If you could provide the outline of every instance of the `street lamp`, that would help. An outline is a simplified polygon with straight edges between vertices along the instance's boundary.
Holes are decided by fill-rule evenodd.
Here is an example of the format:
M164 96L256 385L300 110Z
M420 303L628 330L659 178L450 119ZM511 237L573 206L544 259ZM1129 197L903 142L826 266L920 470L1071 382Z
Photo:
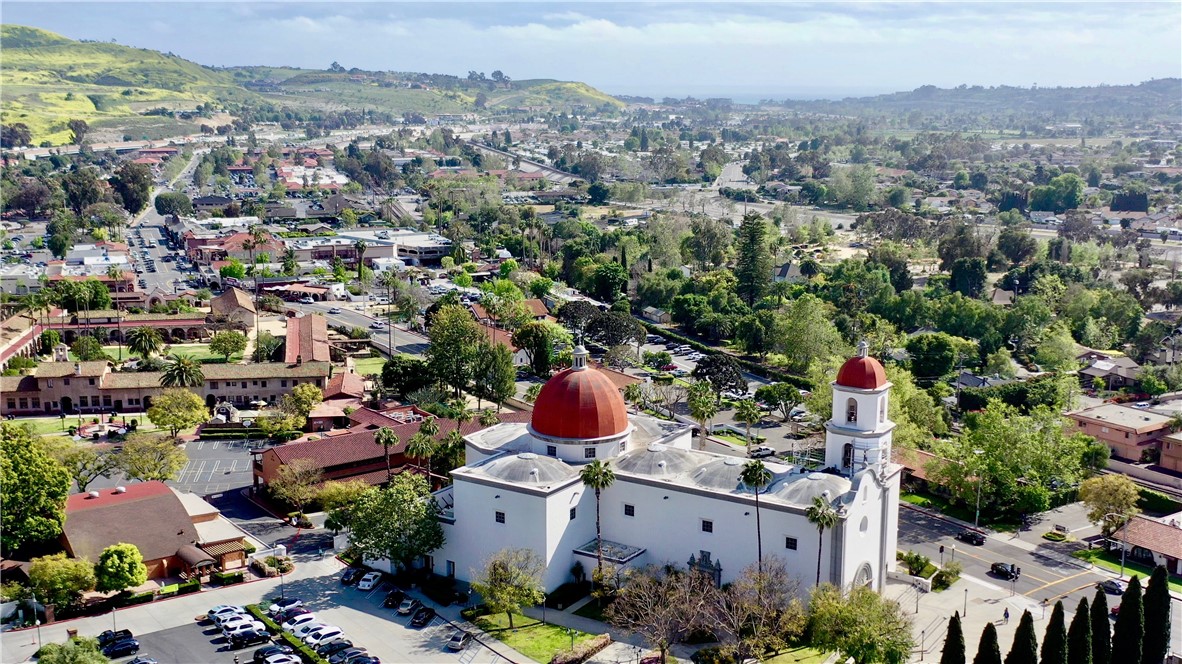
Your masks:
M983 479L978 462L976 470L977 470L978 480L976 507L974 522L974 529L979 529L979 524L981 493L981 491L983 484ZM973 453L978 460L984 452L984 450L974 448Z
M1123 520L1123 522L1119 528L1124 531L1123 537L1121 557L1121 561L1120 578L1123 578L1125 574L1125 568L1127 549L1127 526L1130 516L1123 513L1105 513L1105 518L1112 516L1116 516Z
M967 617L967 612L968 590L967 586L964 590L964 605L962 613L963 617Z
M281 589L281 599L285 599L285 586L284 577L282 572L280 569L279 573ZM277 549L280 545L280 540L276 540L272 548Z

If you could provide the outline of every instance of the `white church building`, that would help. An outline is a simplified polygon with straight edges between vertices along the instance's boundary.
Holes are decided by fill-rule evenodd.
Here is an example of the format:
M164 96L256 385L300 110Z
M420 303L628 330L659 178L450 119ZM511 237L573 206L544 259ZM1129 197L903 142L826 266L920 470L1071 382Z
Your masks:
M452 472L453 484L435 493L447 542L425 561L434 572L468 581L491 555L502 549L528 547L540 554L547 564L544 581L547 592L572 579L572 567L580 561L588 578L596 563L596 509L594 492L580 482L581 466L597 459L609 463L616 481L600 495L605 560L615 566L677 565L694 567L713 576L716 583L729 583L757 559L755 494L738 479L746 459L692 449L690 426L628 413L619 391L606 376L586 364L586 351L578 347L572 367L552 377L538 396L530 424L503 423L466 437L466 464ZM780 557L808 589L817 575L818 546L822 546L820 578L837 586L868 585L878 590L895 565L900 467L890 462L893 424L887 417L890 386L881 363L866 354L865 346L842 366L833 385L833 412L826 426L825 472L814 472L774 460L765 464L774 478L759 494L763 555ZM830 502L839 516L836 526L822 533L805 516L816 496Z

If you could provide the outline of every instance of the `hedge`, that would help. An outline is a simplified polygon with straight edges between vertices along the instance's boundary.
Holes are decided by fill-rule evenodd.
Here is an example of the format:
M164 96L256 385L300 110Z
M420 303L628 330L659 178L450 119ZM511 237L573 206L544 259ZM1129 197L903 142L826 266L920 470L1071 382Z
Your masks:
M212 578L218 581L221 585L225 586L243 582L245 577L243 572L217 572L212 575Z
M609 634L601 634L593 638L579 644L572 649L557 653L550 659L550 664L580 664L607 647L612 641Z
M283 631L275 621L271 619L259 605L252 604L245 607L248 612L265 626L270 633L279 635L280 639L285 642L308 664L328 664L326 660L292 634Z
M178 585L177 595L186 594L200 591L201 586L201 582L199 578L194 578L190 580L179 584Z
M775 370L760 363L744 359L728 353L724 353L741 367L751 373L766 379L790 384L798 388L812 390L813 384L803 377ZM645 328L647 333L661 336L673 341L677 341L691 347L700 352L715 354L722 353L716 348L705 344L697 340L674 331L640 319L635 319Z
M267 615L259 605L252 604L245 607L250 614L265 625L269 632L276 635L282 631L278 624Z
M123 606L128 606L152 602L155 598L155 593L152 591L141 593L128 596L122 599L120 603Z

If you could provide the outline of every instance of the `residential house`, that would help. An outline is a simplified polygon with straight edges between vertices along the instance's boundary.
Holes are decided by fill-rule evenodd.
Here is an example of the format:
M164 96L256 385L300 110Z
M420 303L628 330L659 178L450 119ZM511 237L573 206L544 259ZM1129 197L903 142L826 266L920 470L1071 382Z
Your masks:
M649 321L658 324L667 324L671 322L671 314L664 310L650 306L649 305L642 310L642 317Z
M211 299L210 303L211 313L215 318L222 318L253 327L256 316L256 307L250 294L236 287L229 287L221 294Z
M1114 404L1106 404L1066 415L1076 422L1080 431L1095 438L1109 447L1113 456L1126 460L1139 461L1147 450L1160 448L1162 438L1170 433L1172 418L1151 411Z
M1118 356L1105 359L1093 359L1088 366L1079 371L1081 383L1088 388L1094 387L1098 381L1104 385L1105 389L1112 390L1133 386L1137 383L1142 370L1141 366L1133 359L1125 356Z
M792 283L799 283L805 280L800 270L800 265L799 261L788 261L781 265L773 268L773 281L777 283L783 282Z
M1161 441L1160 454L1158 465L1175 472L1182 473L1182 434L1172 434L1163 437Z
M1131 560L1150 566L1163 565L1170 574L1182 576L1182 512L1156 519L1140 515L1135 516L1113 534L1113 539L1129 547L1127 554Z

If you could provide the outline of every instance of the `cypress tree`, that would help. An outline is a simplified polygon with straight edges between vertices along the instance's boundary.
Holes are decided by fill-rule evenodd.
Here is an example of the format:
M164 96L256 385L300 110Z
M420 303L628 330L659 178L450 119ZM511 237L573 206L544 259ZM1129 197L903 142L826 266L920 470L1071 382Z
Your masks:
M1171 626L1170 619L1170 605L1171 599L1168 586L1168 575L1165 567L1159 565L1154 570L1148 582L1143 600L1144 612L1144 621L1143 664L1157 664L1164 661L1169 647Z
M1142 664L1142 648L1145 630L1141 583L1138 576L1133 576L1121 600L1119 612L1114 627L1112 642L1112 657L1110 661L1114 664Z
M1068 664L1093 664L1091 622L1088 602L1086 597L1081 599L1070 625L1068 632Z
M966 664L966 649L959 612L955 612L949 623L945 641L940 660L940 664Z
M1062 601L1057 601L1053 609L1050 621L1047 626L1041 650L1041 664L1067 664L1067 634L1064 609Z
M1092 636L1092 658L1093 664L1103 664L1110 661L1111 654L1111 630L1109 622L1107 599L1104 591L1098 589L1096 593L1090 608L1090 617Z
M1022 616L1015 634L1011 648L1005 659L1003 664L1038 664L1038 647L1036 634L1031 613L1027 609Z
M1002 664L1002 660L996 628L992 622L988 622L982 632L973 664Z

